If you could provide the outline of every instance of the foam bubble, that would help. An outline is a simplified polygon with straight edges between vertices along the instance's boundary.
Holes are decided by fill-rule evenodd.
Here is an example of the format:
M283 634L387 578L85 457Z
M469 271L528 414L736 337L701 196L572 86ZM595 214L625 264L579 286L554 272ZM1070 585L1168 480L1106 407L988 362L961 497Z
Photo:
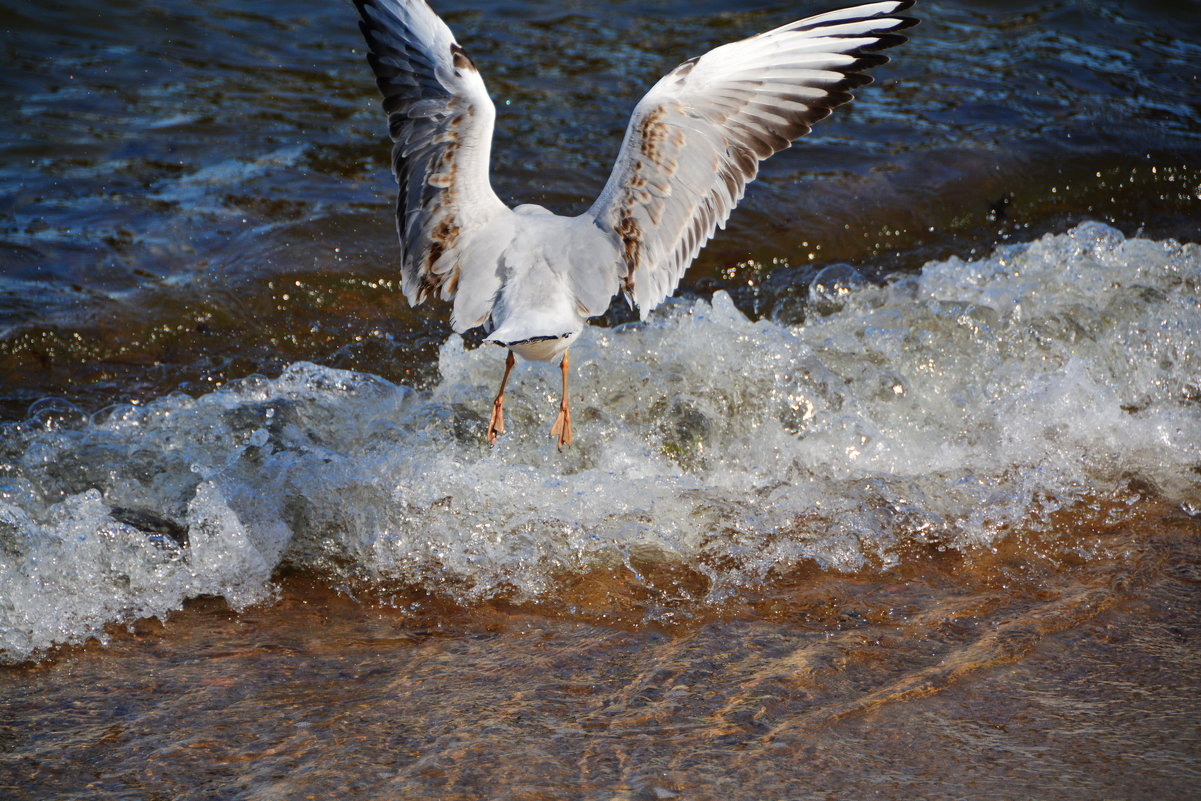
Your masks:
M422 393L362 374L297 363L276 379L248 378L201 398L173 395L144 406L119 406L90 417L53 403L0 433L0 648L11 659L98 634L106 623L164 614L195 594L223 594L236 608L271 597L271 572L284 563L322 569L354 581L424 586L466 601L502 594L537 598L566 573L651 559L678 560L706 577L711 602L805 559L835 570L900 560L901 544L916 540L951 548L989 547L1009 530L1046 531L1059 510L1103 501L1119 511L1150 490L1189 509L1201 507L1197 468L1201 463L1201 254L1197 246L1126 238L1108 227L1092 224L967 262L953 257L879 286L831 272L819 312L801 326L747 319L723 293L705 301L668 303L649 323L589 331L572 351L576 445L560 454L549 436L560 380L554 367L519 365L507 396L508 433L490 450L481 437L503 360L498 349L466 350L456 337L441 347L438 385Z

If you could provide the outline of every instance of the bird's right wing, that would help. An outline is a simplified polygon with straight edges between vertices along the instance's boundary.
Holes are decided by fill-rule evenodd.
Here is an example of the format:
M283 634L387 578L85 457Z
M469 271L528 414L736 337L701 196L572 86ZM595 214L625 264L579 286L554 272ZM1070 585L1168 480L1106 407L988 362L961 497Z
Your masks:
M821 14L713 50L701 57L686 61L658 82L636 106L612 175L589 214L621 244L621 289L644 317L676 288L685 270L742 197L747 183L755 178L760 161L785 148L836 107L852 99L850 90L871 81L862 71L889 61L874 51L906 41L896 32L917 23L898 14L911 6L914 0L886 0Z
M376 75L393 140L393 171L398 183L397 226L401 242L403 287L410 304L420 304L429 294L440 294L445 301L454 297L462 281L472 281L474 276L462 275L461 250L464 232L478 229L507 209L491 188L488 172L495 108L475 67L449 29L424 0L354 0L361 16L360 26L369 48L368 59ZM480 276L478 280L494 280L494 276Z

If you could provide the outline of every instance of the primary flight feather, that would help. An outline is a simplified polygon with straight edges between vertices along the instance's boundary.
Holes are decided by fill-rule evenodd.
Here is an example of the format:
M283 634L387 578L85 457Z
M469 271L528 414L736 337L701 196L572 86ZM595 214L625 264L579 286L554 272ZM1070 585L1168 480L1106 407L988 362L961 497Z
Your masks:
M504 430L503 399L514 358L561 362L563 393L552 433L561 448L573 440L567 396L568 350L589 317L601 315L620 291L644 318L676 288L685 270L738 203L762 160L786 148L832 109L852 99L851 90L872 81L863 71L889 61L877 51L906 41L898 32L917 23L901 14L914 0L887 0L819 14L719 48L682 63L658 82L635 107L613 171L594 205L578 217L562 217L534 204L508 208L490 187L489 167L495 110L477 68L425 0L355 0L393 141L393 171L398 184L397 218L404 292L413 306L434 295L452 303L452 325L458 333L482 325L489 341L507 348L506 368L486 432L490 443Z

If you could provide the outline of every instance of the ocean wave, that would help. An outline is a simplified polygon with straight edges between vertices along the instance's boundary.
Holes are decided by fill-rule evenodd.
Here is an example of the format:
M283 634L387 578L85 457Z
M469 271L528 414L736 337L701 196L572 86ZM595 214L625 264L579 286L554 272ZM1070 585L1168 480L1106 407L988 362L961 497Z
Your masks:
M805 561L827 570L891 569L914 542L963 551L992 547L1014 531L1053 536L1058 514L1080 508L1117 518L1148 496L1201 511L1201 247L1141 239L1092 223L969 261L952 258L876 286L842 265L818 274L799 325L746 318L722 292L707 301L673 301L644 324L589 329L572 351L576 444L560 454L548 434L559 392L557 369L520 364L507 394L508 432L492 450L482 436L502 366L501 350L467 349L456 336L442 345L437 384L422 392L375 377L303 363L290 366L277 378L249 377L197 398L181 393L88 415L64 402L42 401L27 420L0 429L0 652L10 661L102 634L106 625L165 614L198 595L222 595L235 609L272 598L272 576L282 565L318 570L352 586L418 586L466 604L499 596L538 601L566 574L659 561L681 564L703 577L698 601L713 604Z

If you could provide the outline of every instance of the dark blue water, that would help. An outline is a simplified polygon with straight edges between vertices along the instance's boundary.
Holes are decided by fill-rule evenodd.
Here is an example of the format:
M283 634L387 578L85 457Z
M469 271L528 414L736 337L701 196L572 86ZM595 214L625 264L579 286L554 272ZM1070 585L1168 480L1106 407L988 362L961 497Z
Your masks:
M90 411L116 400L153 397L178 388L197 392L253 372L273 373L299 358L375 372L397 380L430 379L433 350L449 332L438 310L409 311L398 293L385 134L352 12L343 3L283 2L264 8L239 2L63 4L4 4L0 24L0 410L12 420L45 395L63 396ZM917 10L924 23L872 86L788 153L770 161L725 233L709 246L684 280L684 295L732 289L741 308L766 314L778 296L801 295L814 267L846 260L880 273L1097 218L1156 235L1196 238L1201 145L1196 66L1201 60L1201 5L1194 2L927 2ZM782 3L446 3L439 6L480 67L500 109L493 176L501 197L572 213L588 205L607 176L632 104L665 69L712 46L777 24L809 9Z

